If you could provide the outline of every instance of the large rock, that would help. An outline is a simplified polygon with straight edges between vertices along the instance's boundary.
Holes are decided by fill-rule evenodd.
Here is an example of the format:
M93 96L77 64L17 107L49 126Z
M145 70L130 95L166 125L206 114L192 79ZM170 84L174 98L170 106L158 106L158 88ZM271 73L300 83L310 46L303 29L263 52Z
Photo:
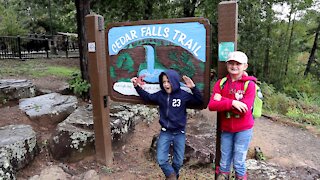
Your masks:
M19 103L19 108L27 114L31 120L35 121L41 125L43 126L54 125L55 125L63 121L67 117L76 109L77 105L78 102L76 97L74 96L69 96L63 95L56 93L50 93L52 94L48 94L31 98L21 99Z
M40 175L36 175L30 178L29 180L66 180L71 179L71 175L67 174L62 168L56 165L51 166L47 167L40 172Z
M88 155L94 153L94 131L92 106L90 105L80 107L73 113L63 122L59 123L49 142L49 145L52 156L56 159L67 161L75 161L79 160ZM113 145L115 145L119 142L124 141L128 135L130 131L134 129L135 122L147 118L142 116L152 116L151 112L157 112L156 110L152 110L144 106L124 104L126 103L119 104L115 103L111 105L110 112L110 118L111 136ZM146 111L148 112L146 115Z
M153 122L154 119L159 117L158 110L153 106L149 106L138 104L131 104L125 103L113 102L111 105L110 112L110 116L115 117L122 117L125 119L133 118L134 122L137 123L141 121L145 122L149 124Z
M17 100L17 99L33 97L35 96L35 87L30 80L22 79L23 80L9 79L2 79L4 80L0 80L0 100Z
M297 179L312 180L316 180L320 179L320 171L316 169L307 166L289 167L281 167L278 165L271 163L270 163L263 161L259 161L252 159L248 159L246 162L247 166L247 169L249 176L250 179Z
M38 151L37 144L36 134L30 125L11 125L5 126L0 128L0 150L1 156L0 165L1 165L0 169L0 173L1 177L14 177L14 172L24 167L33 160L35 156Z
M68 161L75 161L80 159L84 156L94 153L94 132L93 123L92 110L91 106L86 107L82 106L76 109L67 119L57 125L57 126L49 141L49 145L52 156L56 159Z
M127 136L129 132L130 128L127 127L134 127L137 122L143 121L147 123L151 123L154 119L154 118L158 117L158 113L157 109L149 106L136 104L136 105L124 103L113 102L110 109L110 113L111 121L110 119L111 127L112 139L116 142L120 140L124 140Z
M10 156L10 155L6 149L2 148L0 148L0 177L4 179L15 179L15 171L14 171L11 163L9 158Z
M36 87L36 96L45 95L43 94L58 93L64 95L72 95L73 93L71 89L70 90L70 86L67 82L64 82L60 83L60 86L56 88L46 89L40 87Z
M47 167L41 171L39 175L32 176L34 177L29 178L29 180L71 180L69 179L76 180L100 180L100 178L97 172L98 171L96 171L92 169L81 174L77 175L73 175L73 177L70 173L68 174L65 170L65 169L61 167L61 165L55 165Z
M211 124L212 119L208 119L202 111L198 111L192 110L196 113L189 113L189 119L187 125L187 133L186 144L185 155L186 161L190 161L195 164L200 164L200 165L212 163L215 156L216 133L216 125Z

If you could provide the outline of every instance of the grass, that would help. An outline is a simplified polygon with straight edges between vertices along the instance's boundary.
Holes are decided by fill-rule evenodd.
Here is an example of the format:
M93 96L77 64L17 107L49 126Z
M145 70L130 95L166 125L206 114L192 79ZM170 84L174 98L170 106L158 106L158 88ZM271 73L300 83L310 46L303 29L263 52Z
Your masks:
M72 74L77 71L77 69L65 67L59 66L50 66L45 68L40 71L31 72L32 76L35 77L52 76L67 77L71 77Z
M77 67L73 61L77 61L73 59L35 59L23 61L12 59L7 59L5 60L0 60L0 78L21 76L26 77L36 78L48 76L66 77L70 78L73 72L79 72L79 67ZM69 61L72 63L68 64L68 62ZM58 65L61 64L63 65Z

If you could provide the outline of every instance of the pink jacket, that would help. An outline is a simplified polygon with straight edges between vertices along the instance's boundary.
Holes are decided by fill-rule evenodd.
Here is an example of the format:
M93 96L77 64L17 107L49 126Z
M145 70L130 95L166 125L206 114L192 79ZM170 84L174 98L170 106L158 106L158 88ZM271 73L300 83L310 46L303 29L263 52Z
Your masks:
M252 108L254 101L256 90L255 92L255 87L256 77L243 75L241 79L236 81L232 82L230 77L231 76L227 75L227 80L221 90L220 85L221 78L216 82L213 88L213 93L211 97L209 102L208 107L210 111L216 111L220 112L219 114L219 118L221 121L221 130L229 132L238 132L252 128L254 124L254 120L252 114ZM249 110L245 113L240 112L232 106L232 101L236 99L237 96L238 100L246 104ZM221 94L222 98L219 102L213 99L215 93ZM244 93L244 83L249 80L250 80L248 87Z

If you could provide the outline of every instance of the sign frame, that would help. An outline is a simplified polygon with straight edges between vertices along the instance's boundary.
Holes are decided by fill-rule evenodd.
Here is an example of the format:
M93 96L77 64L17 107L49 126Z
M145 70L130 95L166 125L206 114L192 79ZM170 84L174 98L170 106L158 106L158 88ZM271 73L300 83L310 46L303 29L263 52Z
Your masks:
M129 22L111 23L107 25L105 33L106 53L107 74L108 88L108 94L111 100L115 101L132 103L141 104L148 104L153 105L150 103L145 103L139 96L129 95L124 95L114 90L114 86L115 84L113 79L112 74L114 74L114 65L112 61L117 54L115 54L117 48L120 49L118 53L124 50L124 49L129 51L128 48L121 49L120 48L123 44L123 46L127 45L124 40L125 36L123 36L122 41L119 37L117 43L112 43L111 38L115 39L116 32L114 32L112 37L110 34L114 29L119 30L126 28L147 27L154 26L159 27L165 25L172 27L179 26L190 23L190 24L194 23L203 26L204 32L204 41L205 41L203 49L204 58L202 60L204 61L203 74L198 73L197 76L203 78L203 86L200 90L202 94L204 99L204 104L200 107L190 107L192 108L201 109L206 108L208 102L210 97L210 72L212 60L211 57L211 26L208 19L202 18L179 18L175 19L151 20L143 20L141 21ZM202 61L194 56L198 55L197 46L195 42L192 46L189 43L190 50L195 50L192 52L188 51L189 55L193 55L193 59L197 59ZM126 34L127 41L131 40L138 37L137 33L131 31L131 34ZM156 34L161 31L159 30L152 31L152 33ZM133 69L138 75L138 68ZM185 47L179 46L184 49L187 51ZM161 35L169 35L164 33ZM127 71L132 72L132 69ZM194 80L195 84L198 82ZM144 38L147 39L153 39L151 38ZM176 43L175 46L179 47ZM125 80L128 81L129 77ZM158 54L154 56L158 56ZM182 76L183 74L179 74Z

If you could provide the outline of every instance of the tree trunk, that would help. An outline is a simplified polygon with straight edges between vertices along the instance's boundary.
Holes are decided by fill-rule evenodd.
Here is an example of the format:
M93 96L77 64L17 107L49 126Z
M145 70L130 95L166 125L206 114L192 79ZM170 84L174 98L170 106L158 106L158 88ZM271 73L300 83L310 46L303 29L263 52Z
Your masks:
M195 11L197 0L192 0L190 4L190 0L185 0L184 5L184 10L183 8L184 16L185 17L195 17Z
M319 22L315 35L313 46L311 50L307 65L304 73L304 76L307 76L310 71L311 65L314 62L315 58L315 54L318 47L318 43L320 28L320 22Z
M145 0L145 7L143 19L145 20L149 20L152 16L153 10L152 12L153 8L153 5L154 1L149 0Z
M269 58L270 48L270 44L269 40L268 40L265 51L265 56L264 61L263 72L265 77L268 82L269 79ZM269 24L267 28L267 39L271 39L270 38L271 25Z
M89 82L88 66L88 62L87 51L88 51L87 47L87 43L85 25L85 16L89 14L90 12L90 0L75 0L75 4L77 13L76 15L77 23L78 39L79 49L80 63L80 67L81 71L82 79L87 81ZM84 98L89 98L89 91L85 96Z
M281 31L281 33L279 37L279 39L276 46L277 47L276 52L276 57L280 57L276 59L278 59L279 66L277 67L282 70L279 71L279 79L282 79L284 75L284 71L282 71L283 68L284 70L286 65L285 63L285 59L286 55L287 54L283 53L285 48L284 47L287 41L287 32L285 31ZM284 26L284 21L282 21L280 25L283 26Z
M270 80L270 75L269 71L270 59L270 51L271 41L270 43L271 38L270 37L272 25L272 13L271 15L272 7L272 3L267 1L263 1L266 3L266 9L265 9L267 14L266 17L267 18L266 21L266 38L267 40L265 50L265 54L263 68L263 72L264 78L268 83Z
M291 55L290 50L291 52L291 46L293 34L295 21L295 17L294 16L292 23L291 31L290 34L288 43L288 47L286 55L286 62L285 71L285 75L287 75L288 68L290 56Z
M282 46L286 45L288 41L288 44L290 44L290 38L291 36L288 37L289 31L292 19L292 16L294 9L293 3L290 3L290 11L288 16L287 16L289 20L287 24L287 27L285 33L283 37L284 37L284 42L280 45ZM281 70L280 74L284 74L285 75L287 74L288 62L288 58L287 58L289 54L288 50L290 45L289 45L286 52L283 51L285 51L283 47L283 49L280 58L281 56L280 61L282 62L281 64L281 68L283 64L283 69L285 69L285 70L283 73ZM293 27L293 22L292 25ZM279 47L280 49L280 46Z

